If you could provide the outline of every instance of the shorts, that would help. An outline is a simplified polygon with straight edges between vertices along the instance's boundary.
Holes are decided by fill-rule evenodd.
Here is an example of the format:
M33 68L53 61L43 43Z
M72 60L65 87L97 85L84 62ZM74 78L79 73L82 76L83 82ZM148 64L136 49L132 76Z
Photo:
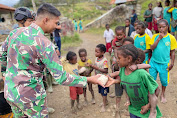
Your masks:
M83 88L79 87L69 87L70 89L70 97L72 100L76 100L77 99L77 95L79 95L83 93Z
M115 93L116 97L121 97L123 94L123 89L121 85L119 84L115 84Z
M171 25L171 32L176 32L177 31L177 27L173 28Z
M15 118L27 118L25 117L34 118L46 118L50 117L48 115L48 111L46 98L36 101L34 101L30 103L13 103L8 101L9 105L10 105Z
M130 118L142 118L137 116L136 116L131 113L130 114Z
M148 29L151 30L152 30L152 22L147 22L148 24Z
M107 87L103 88L102 86L98 85L98 92L103 96L107 96L107 93L109 93L109 87Z
M106 43L106 52L109 52L109 50L112 46L111 47L111 43Z
M150 63L151 67L149 70L150 75L154 77L154 80L158 79L157 78L157 73L159 73L159 75L162 86L167 86L169 82L169 71L165 69L167 69L169 64L163 64L157 63L151 59Z

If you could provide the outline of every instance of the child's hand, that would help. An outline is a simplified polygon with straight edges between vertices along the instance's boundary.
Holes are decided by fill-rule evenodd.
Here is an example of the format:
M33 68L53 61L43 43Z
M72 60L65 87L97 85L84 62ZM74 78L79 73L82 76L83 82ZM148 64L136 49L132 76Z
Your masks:
M150 108L150 104L146 104L146 105L141 107L141 109L140 113L142 114L146 114Z
M91 64L87 63L84 65L87 67L91 67Z
M127 107L130 105L130 101L128 101L123 105Z
M159 37L160 41L165 35L164 33L160 33Z
M106 87L101 83L102 82L97 79L102 75L98 74L98 75L92 76L91 77L87 77L87 82L94 84L97 84L103 87Z
M132 65L129 67L131 71L134 71L138 69L138 66L136 65Z
M120 83L121 80L119 79L114 79L109 76L107 76L108 78L108 80L105 86L106 87L108 87L114 84L119 83Z
M173 67L175 65L171 64L170 64L167 69L169 72Z

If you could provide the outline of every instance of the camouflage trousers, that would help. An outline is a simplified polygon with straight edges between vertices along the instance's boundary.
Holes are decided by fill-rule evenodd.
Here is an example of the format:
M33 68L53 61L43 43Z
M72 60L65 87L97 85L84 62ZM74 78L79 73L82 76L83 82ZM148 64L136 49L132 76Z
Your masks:
M23 103L25 104L17 103L13 103L8 101L9 105L10 105L15 118L46 118L50 117L48 115L48 111L46 98L43 99L29 103Z

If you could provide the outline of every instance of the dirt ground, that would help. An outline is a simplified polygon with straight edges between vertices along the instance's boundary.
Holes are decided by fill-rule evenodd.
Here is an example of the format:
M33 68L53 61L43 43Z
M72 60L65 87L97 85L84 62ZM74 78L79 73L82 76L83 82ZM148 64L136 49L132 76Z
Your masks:
M58 85L53 87L54 91L53 93L48 93L48 105L49 107L53 107L56 111L52 114L50 114L50 118L114 118L115 112L115 98L110 98L109 96L114 90L114 85L110 87L110 92L108 96L109 105L107 107L107 111L104 113L100 113L100 108L99 104L103 101L99 93L98 95L98 90L97 85L93 85L94 92L95 94L96 104L94 105L91 104L91 95L89 91L87 91L87 97L89 102L88 106L84 107L83 108L83 109L79 111L78 110L76 115L70 113L70 102L69 91L69 87L65 86ZM173 69L170 73L170 82L166 90L166 95L168 102L165 104L160 103L160 97L158 100L158 105L163 115L163 118L177 118L177 111L176 113L177 106L177 102L176 104L177 98L177 93L176 89L177 85L177 75L175 75L177 68L177 58L175 61L175 65ZM71 50L76 52L77 53L80 48L86 48L88 54L88 58L90 58L94 63L95 57L94 51L96 46L96 45L101 43L105 43L103 38L102 35L94 35L83 33L81 33L80 36L83 41L82 45L81 45L73 50L73 47ZM121 115L121 118L129 118L129 116L126 116L127 112L126 108L124 105L125 101L125 97L123 94L122 98L120 111ZM84 98L82 94L80 97L80 103L83 104L84 102ZM108 59L110 58L108 54L105 54ZM160 85L161 85L159 79L157 80L159 84Z

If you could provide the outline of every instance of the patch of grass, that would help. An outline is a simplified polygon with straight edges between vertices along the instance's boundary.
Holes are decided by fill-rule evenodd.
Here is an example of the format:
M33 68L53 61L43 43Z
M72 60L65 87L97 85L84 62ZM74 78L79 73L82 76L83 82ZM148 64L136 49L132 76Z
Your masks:
M80 45L82 42L82 41L79 36L80 35L76 33L72 36L65 36L61 37L61 49L62 55L67 53L70 47L71 48L76 47Z
M94 34L100 34L100 35L104 33L105 29L105 27L102 27L98 28L91 28L86 31L87 33ZM123 23L117 22L115 21L114 23L110 24L110 29L112 29L114 31L117 26L125 26L125 24Z

